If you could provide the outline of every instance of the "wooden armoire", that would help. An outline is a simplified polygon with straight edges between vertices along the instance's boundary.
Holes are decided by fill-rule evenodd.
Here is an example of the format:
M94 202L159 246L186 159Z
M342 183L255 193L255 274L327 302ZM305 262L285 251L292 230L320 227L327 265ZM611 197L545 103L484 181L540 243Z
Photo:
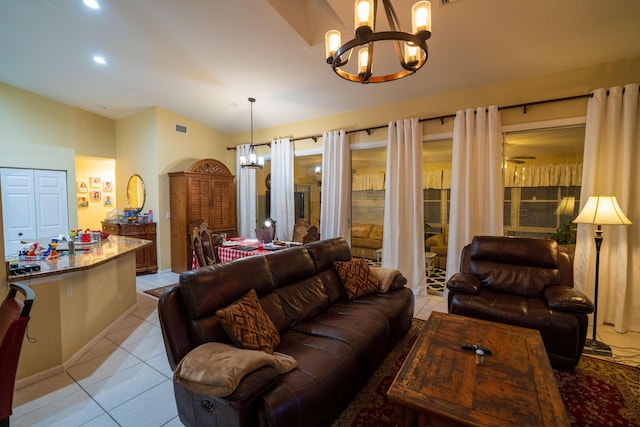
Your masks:
M188 171L169 173L170 181L171 265L173 272L180 273L191 269L192 261L192 247L189 227L193 223L200 220L208 224L211 233L227 233L228 238L237 236L236 225L236 218L234 177L224 164L214 159L203 159L193 164Z

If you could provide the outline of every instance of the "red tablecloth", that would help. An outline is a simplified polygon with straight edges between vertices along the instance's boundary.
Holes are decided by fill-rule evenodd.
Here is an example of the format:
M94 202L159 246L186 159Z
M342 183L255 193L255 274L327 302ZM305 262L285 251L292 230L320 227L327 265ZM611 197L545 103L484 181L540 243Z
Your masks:
M247 244L243 243L239 246L255 246L255 250L248 251L235 249L238 246L218 246L218 255L221 262L225 262L240 258L251 256L259 255L263 255L265 251L259 251L257 243L253 244Z

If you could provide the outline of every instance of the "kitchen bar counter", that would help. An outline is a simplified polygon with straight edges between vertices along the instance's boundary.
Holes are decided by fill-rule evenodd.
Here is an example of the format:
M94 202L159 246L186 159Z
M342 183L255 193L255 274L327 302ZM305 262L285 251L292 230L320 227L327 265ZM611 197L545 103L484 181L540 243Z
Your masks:
M151 243L149 241L120 236L110 236L99 243L91 244L88 251L77 251L74 256L63 255L48 261L34 261L42 267L40 272L7 277L9 282L19 282L32 288L35 294L28 331L28 338L24 340L17 374L18 388L64 371L105 336L110 326L135 310L137 300L136 281L136 250Z
M138 249L152 244L151 241L120 236L111 236L97 243L87 244L76 244L76 248L75 255L69 256L67 251L61 251L59 256L50 260L34 261L20 261L19 265L30 264L36 264L40 266L41 271L17 275L8 276L8 282L23 282L27 279L32 279L89 269L93 268Z

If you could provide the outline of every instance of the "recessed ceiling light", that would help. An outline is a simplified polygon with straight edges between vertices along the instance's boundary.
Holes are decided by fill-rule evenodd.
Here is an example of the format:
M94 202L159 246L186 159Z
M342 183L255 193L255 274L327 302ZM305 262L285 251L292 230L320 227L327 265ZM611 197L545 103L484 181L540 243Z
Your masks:
M106 63L106 61L104 57L98 55L94 55L96 56L93 56L93 60L97 63L103 65L107 64Z
M100 6L97 0L83 0L84 4L88 7L96 10L100 8Z

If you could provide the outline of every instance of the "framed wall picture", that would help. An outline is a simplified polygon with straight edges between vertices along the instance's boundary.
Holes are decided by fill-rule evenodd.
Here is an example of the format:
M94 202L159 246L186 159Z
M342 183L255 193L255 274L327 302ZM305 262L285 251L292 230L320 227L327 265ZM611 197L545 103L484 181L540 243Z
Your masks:
M91 188L101 188L101 178L99 177L90 177L90 184Z
M103 192L112 192L113 190L113 185L112 181L104 181L103 184Z
M92 191L91 194L91 201L100 201L102 200L102 196L101 191Z
M77 206L80 208L84 208L89 206L89 202L88 198L83 196L84 197L78 197L77 200Z
M104 198L103 203L105 207L109 207L113 206L113 201L110 195L105 195Z
M77 193L84 193L88 192L88 187L86 182L82 181L77 181L76 185Z

